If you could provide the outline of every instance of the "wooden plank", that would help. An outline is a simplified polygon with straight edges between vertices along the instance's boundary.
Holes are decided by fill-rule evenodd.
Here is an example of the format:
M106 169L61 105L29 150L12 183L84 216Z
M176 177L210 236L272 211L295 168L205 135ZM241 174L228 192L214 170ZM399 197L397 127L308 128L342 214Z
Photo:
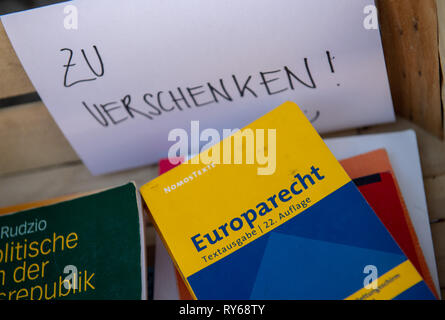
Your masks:
M382 40L394 105L397 114L411 120L425 129L439 137L443 137L442 109L440 88L438 46L438 20L435 0L378 0L379 14Z
M445 221L445 186L445 175L435 177L427 178L424 181L426 195L430 220L431 222L440 221Z
M445 79L445 1L441 0L436 0L437 7L437 11L439 27L439 54L441 66L442 82L442 87L441 89L442 93L441 97L442 101L442 108L444 108L445 102L445 81L442 79ZM443 118L443 123L445 123L445 118Z
M126 183L130 181L135 181L138 187L152 179L158 175L158 168L156 165L100 176L92 176L83 164L78 163L57 167L49 168L45 170L33 171L26 173L0 177L0 207L10 206L26 202L30 202L48 199L80 192L86 192L118 185Z
M439 277L440 287L445 289L445 221L440 223L435 223L431 225L432 233L437 264Z
M0 99L25 94L36 91L23 68L10 42L2 23L0 23L0 95Z
M29 170L64 164L80 160L55 123L42 102L38 102L16 107L0 109L0 155L0 176ZM324 137L343 136L357 134L368 134L412 129L416 131L418 139L424 177L431 177L445 174L445 143L427 132L418 126L400 117L395 123L354 130L350 130L337 133L324 135Z
M0 175L4 174L56 165L79 160L78 156L71 147L50 115L43 103L38 102L15 107L0 109Z

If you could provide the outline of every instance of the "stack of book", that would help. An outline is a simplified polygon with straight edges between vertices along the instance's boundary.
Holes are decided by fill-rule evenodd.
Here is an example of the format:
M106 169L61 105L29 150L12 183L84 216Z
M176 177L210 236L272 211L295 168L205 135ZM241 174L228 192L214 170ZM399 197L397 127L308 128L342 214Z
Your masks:
M160 161L160 176L138 189L133 183L104 190L1 209L0 299L146 299L148 290L144 219L149 216L157 231L154 276L154 299L346 299L359 300L382 299L439 299L437 272L432 243L415 134L411 131L375 135L322 139L296 104L288 102L278 107L245 128L205 151L210 162L206 163L197 155L187 160L179 159L173 165L168 158ZM275 166L270 174L259 174L258 164L228 164L208 156L246 130L253 132L273 132L276 139L264 139L264 145L255 144L254 155L275 152ZM229 152L246 151L244 143L239 150L231 142ZM141 195L145 202L147 213L141 206Z
M205 167L192 160L175 168L167 159L160 161L160 177L143 186L141 190L159 234L156 251L154 296L158 299L351 299L359 300L378 299L434 299L439 297L437 273L432 245L415 134L411 131L396 133L322 140L295 104L286 103L250 125L248 129L276 129L277 166L274 175L259 176L254 165L214 164L209 172L168 192L166 189ZM399 186L398 177L404 183Z

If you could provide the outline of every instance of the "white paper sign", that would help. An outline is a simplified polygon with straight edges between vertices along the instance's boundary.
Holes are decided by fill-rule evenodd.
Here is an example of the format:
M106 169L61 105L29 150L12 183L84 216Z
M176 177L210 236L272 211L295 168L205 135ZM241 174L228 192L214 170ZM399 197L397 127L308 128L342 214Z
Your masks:
M230 129L243 127L287 100L297 102L320 132L324 132L393 121L394 115L379 31L371 28L373 0L242 0L127 0L77 0L4 16L1 19L19 58L46 106L74 148L94 175L152 163L165 156L173 142L168 142L168 132L175 128L189 129L192 120L200 120L200 128Z

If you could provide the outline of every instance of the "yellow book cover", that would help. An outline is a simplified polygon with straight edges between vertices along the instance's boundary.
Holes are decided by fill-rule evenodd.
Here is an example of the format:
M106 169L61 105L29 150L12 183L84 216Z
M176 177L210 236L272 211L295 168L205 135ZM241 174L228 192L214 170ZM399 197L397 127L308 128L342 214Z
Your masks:
M180 273L194 298L201 299L434 299L433 295L415 269L388 232L297 105L287 102L193 158L141 187L142 195L151 213L152 219ZM265 165L266 154L270 161Z

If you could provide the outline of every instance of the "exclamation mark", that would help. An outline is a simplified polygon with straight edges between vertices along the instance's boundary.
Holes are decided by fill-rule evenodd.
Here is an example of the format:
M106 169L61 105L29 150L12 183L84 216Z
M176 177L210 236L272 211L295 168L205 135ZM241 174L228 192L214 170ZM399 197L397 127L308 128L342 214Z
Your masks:
M335 58L335 56L331 56L331 55L330 51L326 51L326 53L328 60L331 72L331 73L335 73L334 64L333 66L333 61ZM340 86L340 83L337 83L337 86Z

